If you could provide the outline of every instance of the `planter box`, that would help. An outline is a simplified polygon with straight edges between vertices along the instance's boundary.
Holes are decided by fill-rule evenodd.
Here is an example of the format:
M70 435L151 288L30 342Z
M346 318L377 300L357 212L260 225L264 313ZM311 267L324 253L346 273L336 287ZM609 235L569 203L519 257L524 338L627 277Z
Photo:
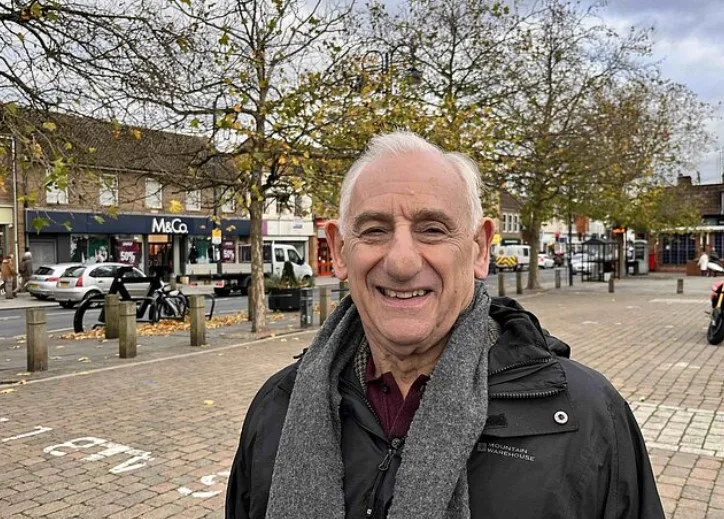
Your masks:
M277 310L282 311L298 311L301 307L301 289L297 288L291 288L289 289L272 289L269 294L269 309L273 311Z

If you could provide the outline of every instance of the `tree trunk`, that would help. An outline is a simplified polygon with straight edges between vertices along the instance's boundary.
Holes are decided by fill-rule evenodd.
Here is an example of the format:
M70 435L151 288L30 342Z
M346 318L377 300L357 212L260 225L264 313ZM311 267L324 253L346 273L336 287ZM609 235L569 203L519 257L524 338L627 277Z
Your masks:
M260 196L254 194L252 189L252 193L249 210L250 216L251 266L251 275L252 297L249 301L250 308L254 308L252 326L252 332L263 332L267 330L265 296L264 287L264 276L262 222L264 201ZM261 172L253 174L254 182L261 191Z
M541 288L538 278L539 271L538 266L537 256L540 249L540 225L537 221L532 221L524 233L524 236L530 247L530 256L529 271L527 287L528 290L537 290Z

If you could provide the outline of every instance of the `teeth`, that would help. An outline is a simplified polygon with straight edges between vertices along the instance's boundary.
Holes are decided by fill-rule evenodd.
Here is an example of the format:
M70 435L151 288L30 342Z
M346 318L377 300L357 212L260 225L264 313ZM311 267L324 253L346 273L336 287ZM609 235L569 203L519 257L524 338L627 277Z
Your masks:
M414 297L423 296L426 294L425 290L417 290L406 292L399 292L387 289L383 289L384 295L388 297L403 299L409 299Z

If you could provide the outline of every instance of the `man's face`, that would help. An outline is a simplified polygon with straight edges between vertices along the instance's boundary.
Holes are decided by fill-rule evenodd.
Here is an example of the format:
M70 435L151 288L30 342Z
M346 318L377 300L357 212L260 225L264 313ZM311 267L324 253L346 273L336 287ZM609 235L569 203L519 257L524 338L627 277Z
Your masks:
M348 279L351 295L360 313L368 338L390 354L400 357L425 351L445 340L460 313L472 299L475 279L487 276L489 244L493 221L485 219L478 230L471 230L466 185L459 175L437 154L418 152L383 158L367 166L358 178L351 195L347 221L347 235L342 237L335 221L327 225L327 237L333 250L335 271L339 278Z

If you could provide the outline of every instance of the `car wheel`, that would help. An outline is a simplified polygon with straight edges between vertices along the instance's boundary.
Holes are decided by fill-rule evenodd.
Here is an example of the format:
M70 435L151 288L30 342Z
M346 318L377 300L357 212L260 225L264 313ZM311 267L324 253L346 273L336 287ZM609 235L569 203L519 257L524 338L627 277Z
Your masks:
M94 290L85 294L83 298L83 301L102 295L101 292Z
M60 301L59 304L62 308L70 309L74 307L75 303L72 301Z

